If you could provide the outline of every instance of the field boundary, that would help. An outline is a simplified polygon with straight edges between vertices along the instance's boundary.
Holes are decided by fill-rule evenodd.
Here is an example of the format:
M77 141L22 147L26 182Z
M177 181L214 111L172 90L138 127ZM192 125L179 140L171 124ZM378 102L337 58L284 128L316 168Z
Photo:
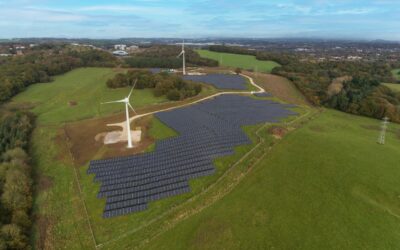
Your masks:
M74 163L73 165L74 173L75 180L77 184L79 193L79 197L83 205L87 222L90 230L91 238L93 242L95 250L96 248L97 250L97 243L95 238L93 229L91 224L90 219L85 200L83 196L83 195L80 182L79 179L79 175L77 171L77 168ZM66 131L65 124L64 125L62 129L64 134L67 141L68 152L72 161L75 162L74 157L70 149L71 149L71 144L70 139Z

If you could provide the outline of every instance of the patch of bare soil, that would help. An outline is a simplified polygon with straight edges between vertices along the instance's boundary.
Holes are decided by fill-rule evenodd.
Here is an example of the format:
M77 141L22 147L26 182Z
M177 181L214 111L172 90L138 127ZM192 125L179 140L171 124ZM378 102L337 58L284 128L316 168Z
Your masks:
M68 105L71 106L76 106L77 105L77 101L74 101L72 100L68 102Z
M282 127L277 126L273 126L269 128L268 131L273 137L277 139L281 139L288 131L287 129Z
M45 191L52 187L53 185L53 181L51 177L44 175L40 175L37 182L37 188L39 192Z
M123 114L119 114L103 118L91 119L66 124L64 130L70 149L74 162L78 166L84 165L94 158L107 158L131 155L145 151L154 141L153 139L146 135L150 126L151 116L147 116L134 121L132 125L134 127L141 127L142 133L142 140L134 148L130 149L126 148L126 142L122 142L114 144L104 145L101 139L100 141L97 135L105 132L109 132L122 129L118 127L108 127L107 124L124 121L125 117Z
M304 97L297 89L291 81L286 78L280 76L272 75L274 74L256 73L247 71L243 71L243 73L253 78L256 83L260 86L266 91L270 93L274 96L288 103L300 105L309 105L308 101Z
M38 215L40 216L36 216L35 221L35 225L37 225L37 228L39 232L39 238L36 242L36 244L35 248L38 249L53 249L53 246L51 237L54 225L54 224L53 220L48 217Z

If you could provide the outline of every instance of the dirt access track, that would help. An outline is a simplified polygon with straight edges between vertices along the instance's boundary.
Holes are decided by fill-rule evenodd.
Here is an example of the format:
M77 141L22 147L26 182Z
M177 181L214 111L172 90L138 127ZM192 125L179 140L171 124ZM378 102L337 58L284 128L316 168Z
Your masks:
M248 78L251 84L256 87L259 91L231 91L219 92L206 97L192 98L182 102L174 103L174 102L163 105L156 105L137 110L138 114L130 118L131 123L135 121L134 127L141 127L142 133L142 140L137 147L130 149L126 148L126 142L122 142L110 145L104 145L102 140L95 141L96 135L105 132L109 132L117 130L122 130L126 127L125 115L122 113L102 118L97 118L68 123L64 127L64 131L60 135L60 139L66 139L69 143L70 150L74 159L74 163L78 166L86 165L91 159L100 158L107 158L130 155L143 152L154 142L153 138L149 137L147 132L150 126L152 115L156 113L179 108L187 106L213 98L220 95L229 94L247 94L262 93L266 91L256 84L251 77L243 74L241 76ZM119 123L111 123L116 121L123 121ZM121 129L115 128L120 127Z

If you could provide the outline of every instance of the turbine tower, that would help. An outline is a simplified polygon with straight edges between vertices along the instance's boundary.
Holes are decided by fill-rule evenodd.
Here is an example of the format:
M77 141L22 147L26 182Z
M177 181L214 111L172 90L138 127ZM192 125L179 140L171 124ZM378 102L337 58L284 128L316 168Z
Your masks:
M126 119L127 135L127 139L128 143L127 148L131 148L133 147L132 142L131 131L130 126L130 122L129 111L128 107L131 108L134 113L137 114L136 112L130 103L130 97L136 84L137 80L136 80L128 96L123 99L115 101L113 101L102 103L101 104L121 103L125 103Z
M180 58L178 57L182 56L183 64L183 75L186 75L185 60L185 55L184 44L184 40L182 43L182 48L181 53L176 57Z
M383 120L381 127L381 131L378 139L378 143L383 145L384 143L385 145L385 137L387 126L388 122L389 124L389 119L388 117L384 117Z

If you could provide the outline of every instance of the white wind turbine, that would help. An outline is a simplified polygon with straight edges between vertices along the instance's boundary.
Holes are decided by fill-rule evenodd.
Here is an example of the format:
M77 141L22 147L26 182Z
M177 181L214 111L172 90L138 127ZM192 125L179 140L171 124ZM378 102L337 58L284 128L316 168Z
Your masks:
M184 44L184 40L182 43L182 49L181 53L176 57L180 58L178 57L182 56L183 62L183 75L186 75L185 60L185 55Z
M128 96L123 99L115 101L105 102L100 104L122 103L125 103L126 119L127 134L128 148L132 148L133 147L132 142L130 126L130 120L128 106L130 107L135 114L137 114L133 107L132 106L129 101L130 99L130 97L135 86L137 81L137 79L136 79L132 88Z

